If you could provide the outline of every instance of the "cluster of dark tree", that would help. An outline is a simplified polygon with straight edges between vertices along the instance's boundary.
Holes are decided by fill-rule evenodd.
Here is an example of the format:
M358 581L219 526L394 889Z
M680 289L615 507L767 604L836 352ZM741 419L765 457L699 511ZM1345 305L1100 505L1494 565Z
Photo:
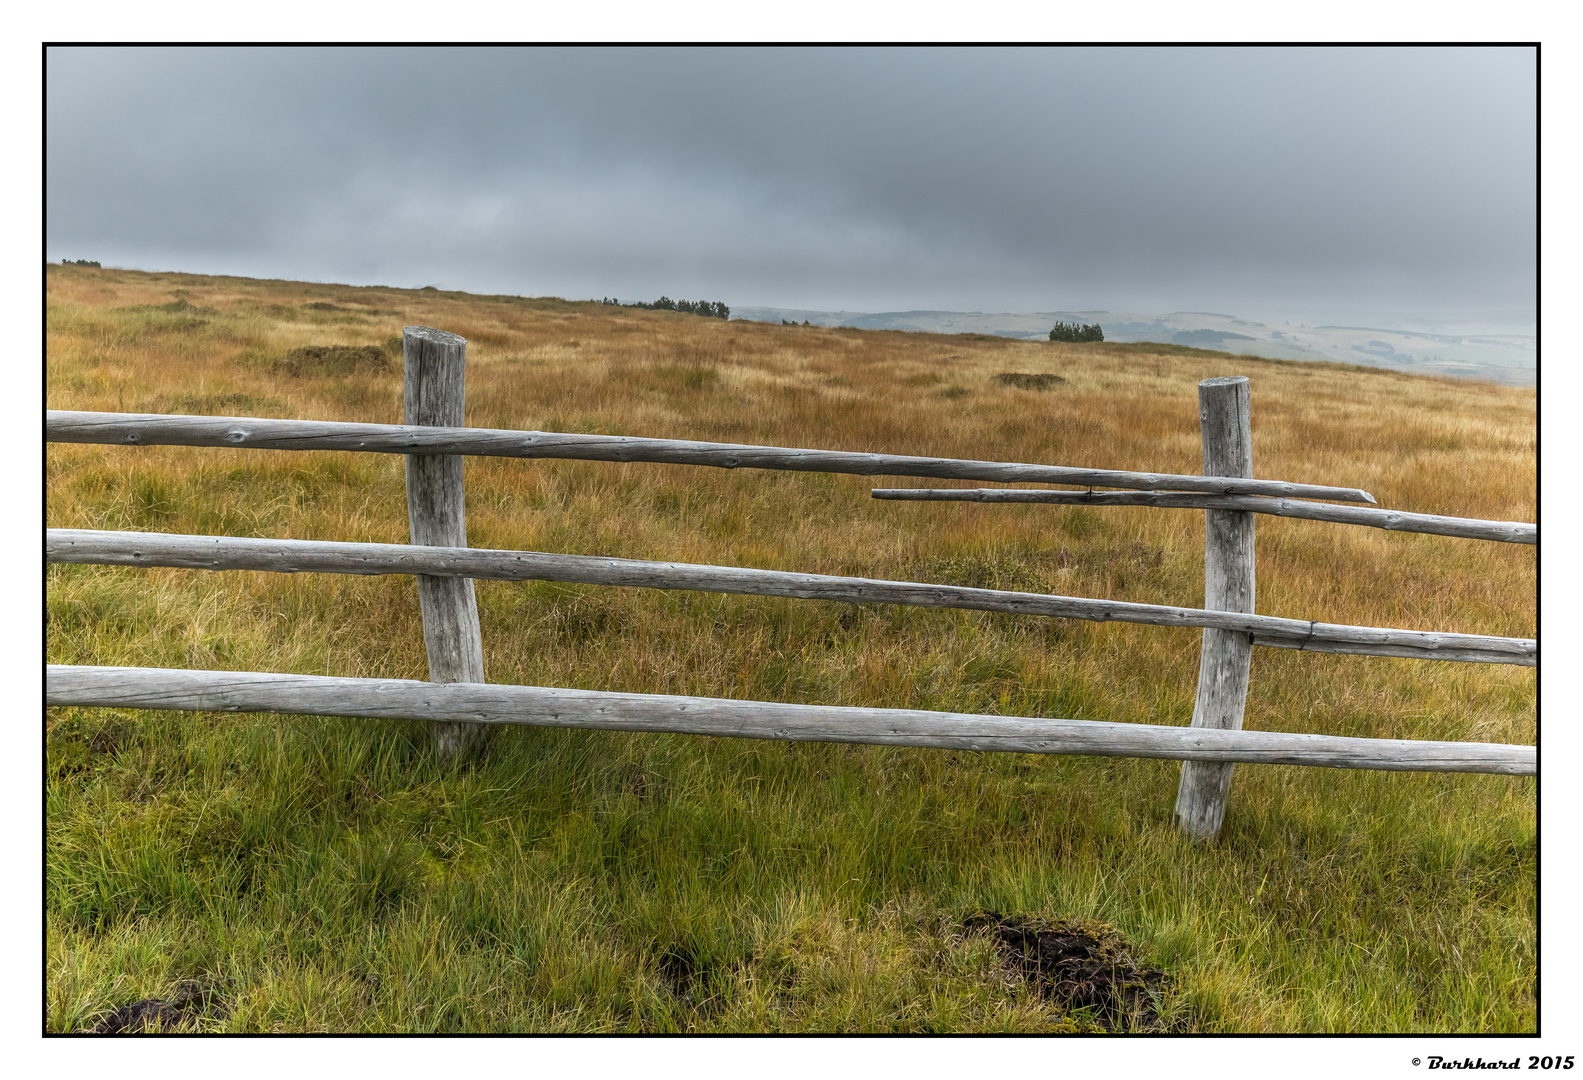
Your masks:
M786 326L810 326L809 320L805 320L800 324L794 321L790 321L783 319L781 321L781 325Z
M1057 322L1049 334L1049 340L1065 342L1102 342L1104 338L1102 330L1099 324L1085 324Z
M662 295L658 300L650 303L642 302L631 302L623 304L616 298L605 297L601 302L606 305L635 307L652 310L667 310L700 315L714 318L729 319L730 308L722 302L674 300Z
M78 259L79 260L62 259L62 265L71 265L96 268L100 268L100 262L96 260Z

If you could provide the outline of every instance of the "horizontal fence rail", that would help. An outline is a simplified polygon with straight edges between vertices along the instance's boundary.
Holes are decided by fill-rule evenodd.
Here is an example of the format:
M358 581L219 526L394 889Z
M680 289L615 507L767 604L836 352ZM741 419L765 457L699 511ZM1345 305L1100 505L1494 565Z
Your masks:
M875 475L891 475L1002 482L1032 482L1323 499L1369 503L1377 501L1368 492L1356 489L1265 480L1197 476L941 458L757 446L664 439L454 427L395 425L255 418L49 410L46 417L46 440L71 443L229 447L286 450L336 450L418 455L458 455L662 463Z
M258 712L675 733L778 740L840 742L982 751L1158 758L1189 761L1279 764L1399 771L1475 772L1525 776L1536 775L1536 747L1521 745L1395 740L871 708L825 706L474 683L437 684L410 680L341 678L271 673L49 665L46 696L48 705L226 712Z
M1242 631L1252 635L1254 644L1310 651L1536 666L1537 641L1530 639L1350 626L1250 614L987 589L729 567L489 549L62 529L49 529L46 538L47 562L200 569L359 574L416 574L498 580L536 580L992 611L1014 614Z
M1256 496L1166 492L1088 492L1022 489L873 489L870 497L881 500L914 501L970 501L1000 503L1151 507L1243 511L1286 517L1367 526L1388 530L1537 545L1537 526L1530 523L1462 518L1405 512L1373 507L1359 507Z

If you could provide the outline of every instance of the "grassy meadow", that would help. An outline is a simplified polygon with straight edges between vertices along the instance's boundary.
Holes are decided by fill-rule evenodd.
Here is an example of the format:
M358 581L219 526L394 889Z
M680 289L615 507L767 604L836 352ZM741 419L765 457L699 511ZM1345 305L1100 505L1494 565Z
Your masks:
M46 1030L89 1030L136 1001L165 1002L149 1025L193 1031L869 1031L1520 1032L1537 1030L1537 803L1533 778L1238 766L1221 841L1198 845L1173 830L1176 763L510 728L465 762L437 762L421 723L61 708L46 712ZM1079 344L754 324L564 301L49 266L48 407L401 422L401 326L427 323L468 338L468 424L1198 473L1197 381L1226 373L1250 375L1257 476L1365 487L1390 509L1535 521L1537 452L1534 390L1155 346ZM1186 725L1197 680L1199 632L994 614L557 584L478 582L486 670L493 682ZM868 489L950 482L657 465L472 459L465 464L470 544L1019 589L1193 606L1203 602L1203 514L1159 509L875 502ZM419 678L427 673L414 579L54 566L47 568L49 661ZM46 461L49 526L405 543L403 459L391 455L50 445ZM1258 611L1342 623L1535 637L1536 548L1259 516ZM1537 739L1535 669L1255 649L1247 728L1342 735L1532 743ZM982 921L985 914L1106 926L1140 967L1166 973L1150 1017L1117 1024L1026 979ZM993 383L1005 371L1061 376L1044 392Z

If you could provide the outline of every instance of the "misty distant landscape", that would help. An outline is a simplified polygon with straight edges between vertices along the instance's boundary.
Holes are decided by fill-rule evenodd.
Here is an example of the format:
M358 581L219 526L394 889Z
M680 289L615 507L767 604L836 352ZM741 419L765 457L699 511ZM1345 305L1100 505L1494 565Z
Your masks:
M1166 343L1278 359L1345 362L1417 373L1483 379L1507 385L1536 385L1538 348L1534 311L1479 312L1460 315L1406 313L1368 319L1350 319L1347 324L1312 325L1280 321L1256 321L1222 313L1180 312L1161 315L1105 311L1053 311L1022 313L993 313L921 310L873 313L744 306L733 310L733 318L774 323L785 321L818 325L949 334L974 333L1025 339L1045 339L1055 321L1100 323L1107 341Z

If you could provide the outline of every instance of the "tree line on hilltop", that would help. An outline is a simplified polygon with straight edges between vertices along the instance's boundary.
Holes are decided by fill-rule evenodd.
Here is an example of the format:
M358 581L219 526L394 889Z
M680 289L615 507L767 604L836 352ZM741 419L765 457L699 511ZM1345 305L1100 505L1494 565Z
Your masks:
M1065 342L1101 342L1105 340L1100 324L1069 324L1058 321L1049 334L1049 340Z
M662 310L675 311L722 319L729 319L730 308L722 302L673 300L663 295L655 302L634 302L622 303L617 298L606 297L601 302L606 305L633 307L651 310Z

